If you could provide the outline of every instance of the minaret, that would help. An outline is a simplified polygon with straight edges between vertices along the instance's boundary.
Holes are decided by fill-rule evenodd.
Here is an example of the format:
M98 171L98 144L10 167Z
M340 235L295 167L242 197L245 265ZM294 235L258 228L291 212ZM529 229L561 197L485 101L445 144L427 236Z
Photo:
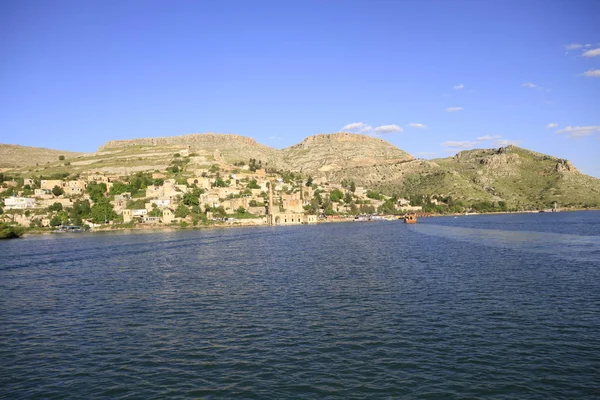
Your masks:
M274 225L273 208L273 198L272 183L269 179L268 183L269 187L269 193L268 197L269 197L268 211L268 215L267 220L269 224L270 225Z

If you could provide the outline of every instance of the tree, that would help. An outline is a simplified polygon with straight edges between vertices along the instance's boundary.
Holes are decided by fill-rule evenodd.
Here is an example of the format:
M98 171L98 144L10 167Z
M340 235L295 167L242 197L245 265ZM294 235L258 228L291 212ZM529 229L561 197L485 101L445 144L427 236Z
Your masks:
M100 201L96 203L92 206L90 210L90 214L91 218L94 223L101 223L111 221L117 218L117 216L113 208L108 199L105 198Z
M114 182L110 190L109 194L112 195L118 195L120 194L129 192L130 193L132 192L131 187L130 185L122 182Z
M353 180L350 184L350 191L354 193L356 189L356 186L354 181Z
M383 214L396 214L397 212L395 205L396 200L393 197L392 199L388 199L380 206L378 211Z
M249 161L249 169L251 172L255 172L257 168L256 161L256 159L250 158Z
M65 160L65 156L63 155L59 155L58 158L60 161Z
M151 209L148 213L148 216L153 217L158 217L162 216L162 211L158 208L156 204L152 204L152 211Z
M225 218L227 214L223 206L218 206L220 207L213 208L212 211L214 216L218 218Z
M179 204L179 205L175 211L175 217L179 218L183 218L187 217L190 213L190 209L186 206L183 204Z
M129 209L141 209L145 208L145 199L137 199L135 200L131 200L127 202L126 208Z
M199 189L193 190L195 191L185 193L183 196L182 202L187 206L198 206L199 204L199 197L200 193L196 193L196 190L201 190Z
M210 168L209 169L210 172L212 173L216 173L220 170L220 166L217 164L212 164Z
M256 179L253 179L247 184L247 188L250 189L259 189L261 188L258 184Z
M89 200L78 200L74 203L72 208L69 212L69 218L73 224L77 225L81 225L84 219L90 217L91 209L90 205Z
M344 197L344 201L346 204L350 204L352 201L352 194L350 192L346 192Z
M378 200L382 200L382 196L378 193L374 191L369 190L366 195L368 198Z
M343 192L337 188L330 193L330 200L333 202L339 202L344 196Z
M57 197L63 194L64 194L64 190L60 187L57 185L55 185L52 190L53 195Z
M54 203L48 207L48 211L55 211L57 212L63 210L63 206L61 203L57 202Z
M31 195L33 194L33 190L32 190L30 185L28 184L29 185L24 185L23 188L22 196L26 197Z
M104 193L107 191L107 187L105 183L90 182L87 187L87 192L89 193L90 197L93 202L97 202L101 200L100 199L104 197Z
M59 226L61 225L61 221L59 217L56 215L55 215L51 218L50 222L50 226L54 227Z
M222 179L219 173L217 173L215 181L212 185L214 187L225 187L227 186L226 182Z
M23 235L24 231L25 230L21 227L16 226L12 226L7 223L0 223L0 239L4 239L17 238Z
M237 210L236 208L236 213L242 214L246 213L246 211L244 207L242 206L240 206L240 208L239 206Z

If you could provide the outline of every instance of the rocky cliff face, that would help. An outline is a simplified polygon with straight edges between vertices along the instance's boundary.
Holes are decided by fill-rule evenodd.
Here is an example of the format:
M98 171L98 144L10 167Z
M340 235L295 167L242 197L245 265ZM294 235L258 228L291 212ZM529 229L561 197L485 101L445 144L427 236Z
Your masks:
M307 138L298 144L282 150L284 163L291 169L313 173L333 171L341 169L362 166L370 166L380 164L388 164L415 159L411 155L399 149L390 143L380 139L367 136L342 132L342 133L316 135Z

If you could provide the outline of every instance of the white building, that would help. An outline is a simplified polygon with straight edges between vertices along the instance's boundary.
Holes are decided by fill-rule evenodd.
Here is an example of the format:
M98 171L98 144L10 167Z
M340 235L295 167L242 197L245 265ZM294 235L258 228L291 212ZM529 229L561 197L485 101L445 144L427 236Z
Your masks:
M9 197L4 200L5 205L5 209L9 210L14 209L21 209L36 208L36 201L34 198L14 197Z

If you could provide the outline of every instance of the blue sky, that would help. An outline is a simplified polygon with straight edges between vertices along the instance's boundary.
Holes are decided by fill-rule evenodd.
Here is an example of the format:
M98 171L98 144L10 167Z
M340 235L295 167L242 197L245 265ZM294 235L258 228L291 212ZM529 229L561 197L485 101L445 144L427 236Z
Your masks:
M0 5L0 142L90 152L108 140L208 132L237 133L277 148L288 147L311 135L345 130L378 136L420 158L447 157L462 149L498 147L510 143L570 160L582 171L600 178L600 1L469 0L373 1L87 1L3 0Z

